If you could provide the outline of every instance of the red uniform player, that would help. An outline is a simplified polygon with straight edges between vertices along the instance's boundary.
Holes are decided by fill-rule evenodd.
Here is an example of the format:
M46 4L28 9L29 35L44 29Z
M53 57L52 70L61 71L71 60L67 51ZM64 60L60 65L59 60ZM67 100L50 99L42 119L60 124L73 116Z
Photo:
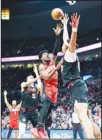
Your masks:
M41 64L39 66L39 72L41 76L43 85L42 103L42 107L40 111L40 115L38 119L37 130L36 128L32 130L33 135L37 137L38 137L38 134L40 138L48 138L44 129L46 120L48 116L51 111L52 107L54 107L57 102L58 85L58 75L57 70L61 67L61 63L62 61L59 62L57 66L55 66L55 61L57 57L57 54L59 50L60 46L60 34L62 29L62 25L60 24L58 25L57 25L56 29L54 29L56 36L55 44L53 50L52 55L50 56L47 50L41 51L39 54L39 59L41 60Z
M12 105L10 105L7 99L7 92L5 89L4 94L4 99L5 103L7 106L10 112L10 117L9 130L7 137L7 139L9 139L11 135L12 130L15 129L16 130L16 134L15 139L17 136L18 123L19 119L19 114L21 103L17 105L17 104L16 100L14 100L12 101Z
M17 129L18 129L18 125L19 115L19 110L16 108L12 107L10 113L10 126L9 124L10 128Z
M44 85L45 83L45 90L46 94L51 101L52 103L56 104L57 103L57 99L58 87L58 72L56 71L52 77L50 79L46 80L44 78L43 83ZM46 65L44 65L44 66L46 70L49 74L55 69L55 65L53 61L50 61L50 63Z

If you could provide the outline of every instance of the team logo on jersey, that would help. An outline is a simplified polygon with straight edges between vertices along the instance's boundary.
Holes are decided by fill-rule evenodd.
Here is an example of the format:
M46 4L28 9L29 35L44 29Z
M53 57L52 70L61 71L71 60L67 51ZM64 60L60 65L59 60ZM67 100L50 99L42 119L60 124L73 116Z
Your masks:
M22 122L26 122L26 119L24 118L22 118Z

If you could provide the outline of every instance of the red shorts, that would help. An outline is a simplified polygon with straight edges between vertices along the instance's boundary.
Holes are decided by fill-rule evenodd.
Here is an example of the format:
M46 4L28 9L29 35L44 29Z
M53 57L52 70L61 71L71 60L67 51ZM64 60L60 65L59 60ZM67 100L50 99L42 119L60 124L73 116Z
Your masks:
M18 121L14 121L10 122L10 123L9 127L14 129L18 129L19 125Z
M50 99L52 103L57 103L57 99L58 89L56 86L49 85L49 87L47 84L46 89L46 94Z

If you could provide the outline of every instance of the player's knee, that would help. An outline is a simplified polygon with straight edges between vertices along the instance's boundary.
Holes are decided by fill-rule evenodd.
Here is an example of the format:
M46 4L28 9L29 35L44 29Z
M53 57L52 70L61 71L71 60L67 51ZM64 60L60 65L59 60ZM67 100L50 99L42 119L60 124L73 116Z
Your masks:
M88 118L87 113L87 105L85 104L81 104L77 103L74 107L75 107L75 110L77 113L79 120L83 122L85 120Z
M88 119L88 116L84 114L81 114L81 112L78 116L79 119L81 123L82 123Z
M82 122L88 119L87 112L88 111L83 111L79 109L81 108L76 108L76 111L78 115L78 117L80 121L81 122Z

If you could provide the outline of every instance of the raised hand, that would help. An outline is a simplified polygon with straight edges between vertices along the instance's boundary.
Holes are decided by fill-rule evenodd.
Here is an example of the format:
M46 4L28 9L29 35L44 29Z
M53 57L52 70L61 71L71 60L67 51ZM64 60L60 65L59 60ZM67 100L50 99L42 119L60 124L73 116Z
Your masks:
M4 95L7 96L7 92L8 91L4 90Z
M56 29L54 27L53 29L56 35L59 35L61 32L63 28L63 25L61 24L57 24Z
M72 28L78 28L79 24L80 16L79 14L79 17L77 13L75 13L71 16L71 20L70 24Z
M64 18L62 18L60 19L63 25L67 25L69 19L68 14L65 13Z

